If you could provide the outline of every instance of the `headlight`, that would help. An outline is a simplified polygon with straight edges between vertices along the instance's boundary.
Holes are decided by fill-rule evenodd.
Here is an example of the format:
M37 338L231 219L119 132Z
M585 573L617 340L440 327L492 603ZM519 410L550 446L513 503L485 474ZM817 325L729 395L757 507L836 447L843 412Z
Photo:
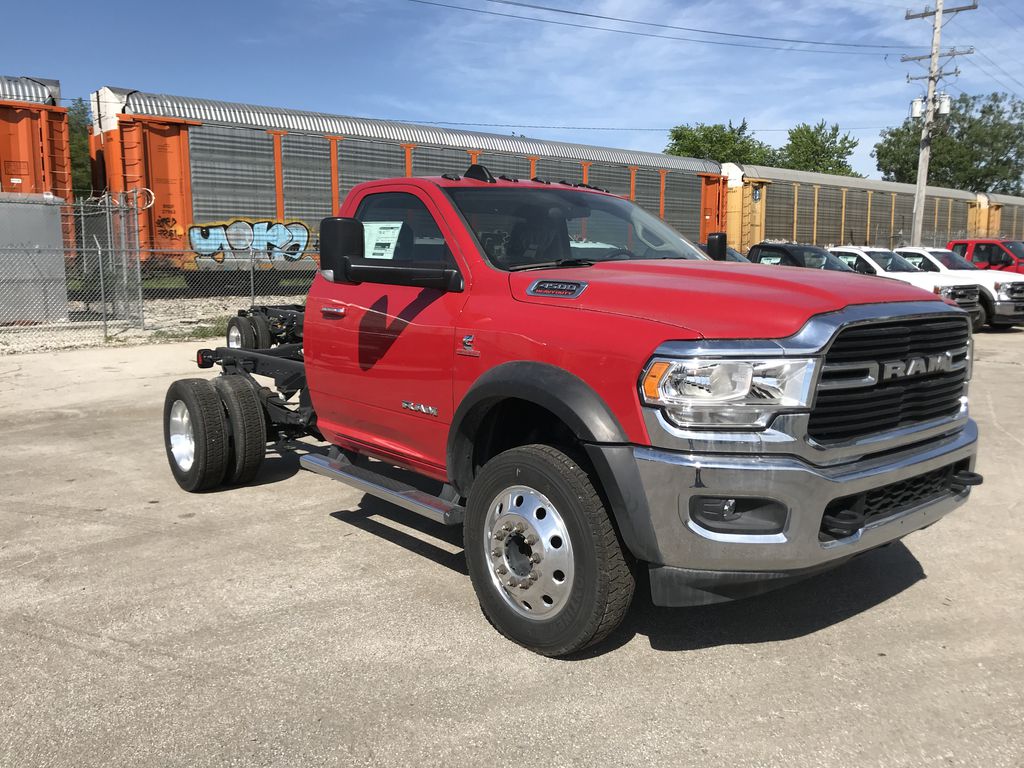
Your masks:
M940 296L945 297L950 297L954 290L954 286L935 286L934 293Z
M810 405L818 360L814 359L757 359L753 360L699 359L675 360L659 358L651 361L644 372L641 382L641 395L646 405L661 406L667 419L681 427L703 427L764 428L779 411L807 410Z
M994 283L994 289L997 295L998 300L1005 301L1011 300L1009 293L1009 283Z

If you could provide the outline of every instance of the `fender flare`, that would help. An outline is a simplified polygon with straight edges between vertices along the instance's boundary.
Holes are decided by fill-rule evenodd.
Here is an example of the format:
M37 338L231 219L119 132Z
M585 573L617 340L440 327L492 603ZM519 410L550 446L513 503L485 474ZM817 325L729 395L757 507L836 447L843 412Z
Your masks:
M647 504L629 439L615 415L601 397L584 381L570 372L549 364L527 361L503 363L485 372L469 389L456 410L447 440L447 458L449 481L461 495L468 495L474 476L473 451L477 430L491 408L503 400L513 398L530 402L546 409L565 424L581 443L591 461L627 548L639 559L659 563L660 557Z

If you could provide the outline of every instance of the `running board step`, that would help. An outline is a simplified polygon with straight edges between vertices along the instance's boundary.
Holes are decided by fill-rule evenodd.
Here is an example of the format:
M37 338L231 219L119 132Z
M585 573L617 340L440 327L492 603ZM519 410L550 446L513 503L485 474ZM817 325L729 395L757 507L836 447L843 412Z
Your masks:
M465 508L363 467L359 467L344 459L338 460L316 454L308 454L300 457L300 464L304 468L354 487L364 492L445 525L457 525L463 523Z

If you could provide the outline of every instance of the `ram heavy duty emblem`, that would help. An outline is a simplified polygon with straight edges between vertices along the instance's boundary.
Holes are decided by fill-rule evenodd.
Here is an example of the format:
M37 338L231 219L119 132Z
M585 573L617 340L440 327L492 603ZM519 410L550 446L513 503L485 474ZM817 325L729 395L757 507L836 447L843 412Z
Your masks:
M904 360L898 360L883 362L881 366L881 380L886 381L893 379L905 378L939 372L949 372L953 370L953 352L945 352L940 354L925 356L911 357Z
M438 411L437 407L416 403L409 401L402 401L402 408L411 411L421 413L432 416L438 416Z

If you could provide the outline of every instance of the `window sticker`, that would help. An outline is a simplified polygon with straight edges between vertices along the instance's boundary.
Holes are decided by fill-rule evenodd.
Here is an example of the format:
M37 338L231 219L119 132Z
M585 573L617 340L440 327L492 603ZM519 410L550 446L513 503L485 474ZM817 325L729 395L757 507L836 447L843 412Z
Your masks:
M403 224L401 221L387 221L383 222L363 222L364 232L364 257L370 259L376 259L389 260L393 259Z

